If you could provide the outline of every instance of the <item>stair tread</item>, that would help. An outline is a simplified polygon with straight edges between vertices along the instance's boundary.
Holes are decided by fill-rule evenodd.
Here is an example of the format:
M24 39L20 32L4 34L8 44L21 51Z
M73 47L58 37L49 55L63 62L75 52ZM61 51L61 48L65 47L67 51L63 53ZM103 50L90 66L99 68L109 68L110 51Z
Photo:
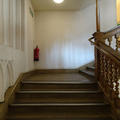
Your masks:
M50 88L46 89L39 89L35 88L37 89L33 88L29 88L25 89L27 88L22 88L21 91L84 91L82 90L86 91L97 90L99 90L96 86L96 88L91 89L93 88L84 89L86 88L78 88L74 89L76 88L69 89L71 88L68 88L64 89L66 88L58 89L60 88L56 89L57 88L53 89Z
M20 119L29 118L39 118L43 119L47 118L51 118L51 117L55 119L56 118L109 118L112 116L107 114L102 113L96 114L92 113L94 114L77 114L79 115L75 114L74 115L72 114L67 115L66 113L66 116L64 112L64 116L62 115L63 113L52 114L50 113L46 113L44 114L40 115L42 114L37 115L39 114L21 114L23 115L19 114L14 114L16 115L12 114L7 117L10 118L22 118Z
M95 76L95 73L91 71L89 71L85 69L86 70L80 70L80 71L92 76Z
M95 67L91 66L86 67L86 70L92 72L96 73L95 72Z
M93 66L89 66L86 68L95 69L95 67Z
M25 104L27 103L23 104L24 103L20 104L21 103L17 104L16 103L9 105L13 107L20 106L29 106L27 107L32 106L108 106L108 104L102 103L40 103L38 104L39 103L32 104L34 103L30 104Z
M29 80L25 80L21 82L24 84L80 84L80 85L84 84L88 85L86 84L91 85L96 84L97 86L97 83L95 82L89 82L85 83L81 82L53 82L55 81L51 82L46 81L48 82L41 81Z
M48 118L49 119L45 118L26 118L14 117L10 117L12 118L7 118L7 120L22 120L20 119L24 120L28 119L29 120L66 120L66 118L58 119L60 118L50 118L52 119ZM101 117L99 118L78 118L76 119L77 118L70 119L69 117L69 120L114 120L110 117Z
M26 93L24 94L31 93L39 93L43 94L48 93L56 93L60 94L65 93L63 94L76 93L82 93L80 94L84 93L82 94L87 93L103 93L99 91L19 91L16 93Z
M35 81L23 81L21 85L21 90L27 90L31 91L31 90L35 91L33 90L48 91L54 90L59 91L64 91L68 90L66 91L70 91L79 90L77 91L82 90L98 90L98 84L96 83L89 83L73 82L49 82L43 81L45 82Z

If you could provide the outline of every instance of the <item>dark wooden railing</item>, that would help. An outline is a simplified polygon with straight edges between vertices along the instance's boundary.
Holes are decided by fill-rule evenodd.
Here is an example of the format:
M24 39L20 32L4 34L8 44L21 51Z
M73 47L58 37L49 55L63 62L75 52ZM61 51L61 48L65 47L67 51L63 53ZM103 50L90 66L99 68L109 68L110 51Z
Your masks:
M98 32L94 33L92 38L89 39L90 42L94 45L95 45L95 58L96 74L96 78L98 81L100 87L104 93L106 97L113 106L120 109L120 27L117 27L109 31L105 32Z

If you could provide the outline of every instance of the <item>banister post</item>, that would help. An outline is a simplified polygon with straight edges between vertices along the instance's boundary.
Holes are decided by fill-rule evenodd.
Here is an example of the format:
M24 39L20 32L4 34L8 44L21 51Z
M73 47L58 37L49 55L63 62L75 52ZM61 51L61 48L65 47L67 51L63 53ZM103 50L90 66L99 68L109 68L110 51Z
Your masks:
M99 73L100 64L99 60L100 62L99 51L95 46L94 53L95 51L95 78L98 82L99 80ZM99 6L99 2L100 1L96 0L96 30L98 34L100 31L100 13ZM97 44L97 41L95 38L96 42ZM92 35L95 37L94 35L96 34Z
M96 0L96 31L99 32L100 32L100 11L99 4L99 0Z

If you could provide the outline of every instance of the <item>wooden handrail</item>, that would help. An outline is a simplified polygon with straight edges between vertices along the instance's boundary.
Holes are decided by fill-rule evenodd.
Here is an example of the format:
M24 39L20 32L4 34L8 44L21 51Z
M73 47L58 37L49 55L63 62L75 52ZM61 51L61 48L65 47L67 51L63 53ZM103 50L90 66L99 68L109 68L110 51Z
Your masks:
M116 43L115 44L114 48L116 51L117 53L120 47L120 26L119 26L106 32L97 32L93 34L93 36L96 42L97 43L101 42L107 45L106 42L110 43L109 44L108 46L112 48L112 42Z
M96 0L96 31L99 32L100 32L100 13L99 6L99 2L100 1Z
M89 39L87 40L94 45L95 43L95 42L91 40L94 40L94 37L92 37Z
M116 26L118 27L115 27L108 31L104 32L97 32L92 35L95 37L95 39L98 38L102 39L106 39L113 36L117 34L120 34L120 26Z
M92 38L89 39L89 40L95 47L95 65L96 69L95 74L96 72L96 78L100 87L107 99L111 104L113 108L116 108L116 113L120 113L120 30L120 26L117 27L106 32L98 32L94 33ZM120 118L120 114L118 116L119 120ZM119 109L117 109L118 107Z
M92 44L93 46L94 44L97 49L105 54L106 54L110 57L112 57L110 58L114 60L118 63L120 63L120 55L117 51L117 53L111 48L102 43L101 42L98 46L95 42L91 41L90 41Z
M99 44L98 44L94 41L92 40L95 40L93 36L92 38L89 39L89 41L91 44L97 46L95 47L101 51L106 51L105 54L107 51L107 55L108 54L112 57L113 57L119 61L120 64L120 53L118 52L117 52L110 47L103 43L104 42L99 41Z

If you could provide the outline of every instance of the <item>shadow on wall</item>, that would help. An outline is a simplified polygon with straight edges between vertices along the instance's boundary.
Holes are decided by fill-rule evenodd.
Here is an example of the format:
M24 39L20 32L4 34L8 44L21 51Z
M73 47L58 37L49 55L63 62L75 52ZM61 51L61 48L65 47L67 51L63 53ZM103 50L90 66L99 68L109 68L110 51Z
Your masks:
M13 61L1 60L0 61L0 102L3 102L4 101L4 97L6 90L10 87L14 85L14 62Z

